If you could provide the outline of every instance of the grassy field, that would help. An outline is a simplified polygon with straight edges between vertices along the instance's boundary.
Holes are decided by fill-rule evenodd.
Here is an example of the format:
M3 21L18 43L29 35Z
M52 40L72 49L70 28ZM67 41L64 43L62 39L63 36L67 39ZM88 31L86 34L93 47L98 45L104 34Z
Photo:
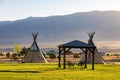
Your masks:
M102 65L96 64L95 66L95 70L91 70L91 65L89 64L87 69L84 69L81 67L76 66L74 70L73 68L69 69L69 68L65 70L57 68L57 64L53 63L46 64L32 63L23 63L25 64L21 63L0 63L0 80L120 80L120 65Z

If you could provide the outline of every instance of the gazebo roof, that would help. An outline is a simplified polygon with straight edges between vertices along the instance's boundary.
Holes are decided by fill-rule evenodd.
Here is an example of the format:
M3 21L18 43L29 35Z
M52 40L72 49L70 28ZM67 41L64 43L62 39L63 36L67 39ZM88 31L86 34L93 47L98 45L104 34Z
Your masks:
M95 48L95 46L88 44L84 42L77 40L75 40L64 44L59 45L58 47L73 48Z

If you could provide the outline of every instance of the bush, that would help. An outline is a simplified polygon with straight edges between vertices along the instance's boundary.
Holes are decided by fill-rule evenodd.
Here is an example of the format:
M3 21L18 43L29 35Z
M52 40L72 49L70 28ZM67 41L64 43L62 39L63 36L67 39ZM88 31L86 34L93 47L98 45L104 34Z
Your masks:
M111 56L108 54L106 54L106 56Z
M14 53L12 55L13 60L17 60L18 58L17 59L17 55L18 54Z
M50 59L52 59L56 58L56 55L54 54L49 54Z
M4 54L2 53L0 53L0 56L4 56Z
M30 48L23 47L20 53L20 55L26 55Z
M77 54L74 54L74 58L79 58L81 57Z
M8 53L10 52L6 53L6 57L10 57L10 53Z
M119 54L112 54L115 56L119 56Z

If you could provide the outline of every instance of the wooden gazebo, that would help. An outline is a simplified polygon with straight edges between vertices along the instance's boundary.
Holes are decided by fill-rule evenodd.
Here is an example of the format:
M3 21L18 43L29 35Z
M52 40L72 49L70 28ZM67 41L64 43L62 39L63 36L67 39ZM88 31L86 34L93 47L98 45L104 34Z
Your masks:
M66 54L70 49L75 48L81 49L85 54L85 67L83 68L87 68L87 56L88 50L91 52L92 56L92 70L94 70L94 54L96 47L92 45L88 44L78 40L75 40L64 44L62 44L58 46L59 50L58 62L58 66L60 69L61 65L61 54L63 51L63 69L66 69Z

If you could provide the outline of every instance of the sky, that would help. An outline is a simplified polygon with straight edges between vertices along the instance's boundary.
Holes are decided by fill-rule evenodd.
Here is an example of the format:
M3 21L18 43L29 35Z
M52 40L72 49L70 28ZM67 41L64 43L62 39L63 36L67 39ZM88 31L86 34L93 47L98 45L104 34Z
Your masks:
M43 17L55 15L62 15L71 14L77 12L84 12L96 10L102 10L100 11L111 10L115 10L120 11L120 0L0 0L0 21L13 20L21 19L29 17Z

